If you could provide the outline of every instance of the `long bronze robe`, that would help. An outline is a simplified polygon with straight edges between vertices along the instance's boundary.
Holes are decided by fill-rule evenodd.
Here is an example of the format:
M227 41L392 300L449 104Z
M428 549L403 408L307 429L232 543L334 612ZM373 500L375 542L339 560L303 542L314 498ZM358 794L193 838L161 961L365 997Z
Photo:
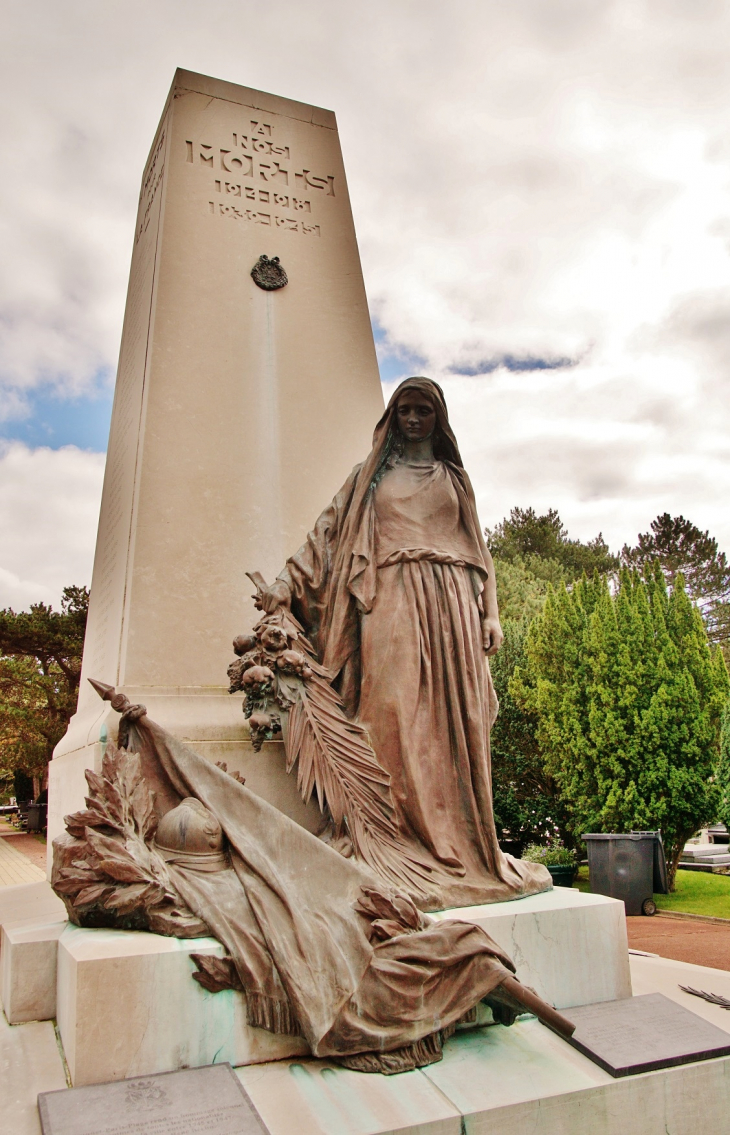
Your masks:
M400 387L376 430L373 451L363 466L357 467L280 575L292 591L292 609L312 637L323 663L335 676L349 714L366 726L379 763L388 771L400 832L422 869L410 892L421 909L430 910L506 900L547 890L552 884L546 868L506 856L499 850L492 810L489 732L498 707L482 643L483 593L488 567L472 489L446 421L443 403L439 407L443 458L418 467L387 459L393 436L393 411ZM408 380L436 400L429 380ZM424 867L430 883L422 884Z

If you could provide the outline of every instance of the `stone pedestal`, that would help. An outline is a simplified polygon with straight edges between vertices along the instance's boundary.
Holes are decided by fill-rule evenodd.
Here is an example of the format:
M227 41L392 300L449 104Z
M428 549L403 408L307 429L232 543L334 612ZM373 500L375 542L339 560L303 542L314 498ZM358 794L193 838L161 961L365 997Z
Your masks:
M458 1034L446 1043L441 1064L391 1077L355 1073L327 1062L301 1057L242 1067L236 1071L272 1135L399 1135L604 1135L696 1135L697 1131L725 1132L730 1104L730 1057L615 1080L534 1020L522 1020L510 1029L497 1026ZM39 1092L62 1090L66 1083L59 1049L50 1021L9 1027L0 1013L0 1096L4 1128L16 1135L40 1135L36 1100ZM660 991L727 1031L727 1011L680 992L679 983L730 995L730 973L646 956L631 956L635 990L640 993Z
M0 991L3 1009L9 1024L54 1019L56 1014L57 968L58 941L67 924L63 920L55 922L16 926L2 926L2 952L0 956Z
M571 1006L621 999L632 995L627 936L623 902L600 895L585 894L573 889L558 887L549 892L507 902L440 912L434 917L468 921L480 925L507 953L516 965L518 979L532 987L544 999L558 1008L567 1009Z
M83 806L85 768L99 766L104 742L115 735L117 717L87 684L89 676L108 683L147 705L152 718L205 755L243 773L249 786L311 829L319 822L315 806L304 809L284 771L280 745L258 755L251 751L238 697L228 697L226 675L232 637L251 628L255 615L247 569L272 580L356 463L368 453L373 427L382 411L382 395L335 118L331 112L184 71L177 72L142 180L95 558L78 712L56 750L50 773L49 841L62 830L62 816ZM289 282L278 290L261 289L250 274L262 254L279 258Z
M393 1077L355 1073L323 1060L290 1060L236 1070L270 1135L408 1135L576 1135L694 1135L700 1131L725 1132L730 1108L730 1056L616 1080L534 1019L519 1021L510 1028L496 1026L460 1033L446 1043L442 1062Z
M214 953L222 957L225 949L214 939L177 940L146 933L82 929L68 925L58 941L58 1023L73 1083L79 1085L226 1060L238 1066L285 1059L295 1054L307 1054L307 1047L300 1039L277 1036L246 1025L244 997L233 990L210 995L191 976L195 968L189 953ZM631 996L623 905L606 897L556 890L547 894L502 904L442 912L440 917L461 918L482 925L515 959L518 977L560 1008Z
M27 925L66 920L65 904L53 891L47 881L41 880L35 883L0 888L0 927Z
M227 1061L235 1066L279 1059L309 1051L302 1039L279 1036L247 1026L244 995L229 989L212 995L191 978L195 968L190 953L225 955L222 945L212 938L178 940L147 933L83 929L69 925L59 939L57 1021L72 1082L76 1086Z

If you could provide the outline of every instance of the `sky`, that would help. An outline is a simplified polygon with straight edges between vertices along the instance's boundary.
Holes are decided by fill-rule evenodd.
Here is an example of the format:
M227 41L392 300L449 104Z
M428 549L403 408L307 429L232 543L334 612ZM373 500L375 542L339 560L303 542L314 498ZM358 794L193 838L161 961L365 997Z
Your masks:
M730 6L723 0L375 0L362 6L339 0L5 0L0 63L2 174L0 184L0 607L59 601L63 585L89 583L140 176L177 65L336 111L386 397L399 377L421 372L442 383L484 525L494 526L513 506L558 509L572 536L588 540L601 531L613 549L634 541L660 511L686 515L730 550L730 237Z

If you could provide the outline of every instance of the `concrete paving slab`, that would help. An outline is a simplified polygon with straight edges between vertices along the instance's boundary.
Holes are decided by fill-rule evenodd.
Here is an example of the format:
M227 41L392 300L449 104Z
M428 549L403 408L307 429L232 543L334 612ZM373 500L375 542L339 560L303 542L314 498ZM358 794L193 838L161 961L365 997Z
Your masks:
M0 1129L8 1135L42 1135L37 1106L37 1097L40 1092L61 1090L67 1088L65 1073L53 1025L47 1021L10 1026L0 1012Z
M45 879L45 873L12 845L12 837L0 838L0 888L35 882Z
M461 1112L418 1070L391 1076L353 1072L326 1061L309 1059L238 1068L237 1073L258 1112L272 1135L376 1135L461 1135Z

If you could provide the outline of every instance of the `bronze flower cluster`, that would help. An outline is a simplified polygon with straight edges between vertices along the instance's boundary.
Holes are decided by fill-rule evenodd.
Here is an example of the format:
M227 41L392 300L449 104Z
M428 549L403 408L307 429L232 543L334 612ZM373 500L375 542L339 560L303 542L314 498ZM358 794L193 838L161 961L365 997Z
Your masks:
M291 708L298 683L312 677L313 672L307 655L292 646L298 634L282 625L282 616L277 613L261 620L254 629L253 634L240 636L234 640L233 649L238 656L228 668L231 692L243 691L246 695L243 710L250 727L252 744L258 752L265 740L271 740L282 732L280 711Z

